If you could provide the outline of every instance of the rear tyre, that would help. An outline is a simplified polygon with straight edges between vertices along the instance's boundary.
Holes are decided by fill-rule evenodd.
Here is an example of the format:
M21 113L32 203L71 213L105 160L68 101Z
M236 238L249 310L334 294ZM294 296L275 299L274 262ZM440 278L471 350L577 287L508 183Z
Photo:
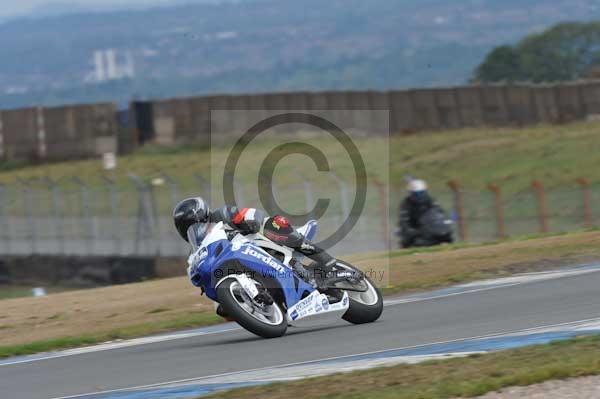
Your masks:
M217 289L217 294L218 300L229 317L231 318L247 330L263 338L275 338L284 335L288 326L286 317L280 306L276 303L260 306L255 303L245 292L237 280L232 277L222 282Z

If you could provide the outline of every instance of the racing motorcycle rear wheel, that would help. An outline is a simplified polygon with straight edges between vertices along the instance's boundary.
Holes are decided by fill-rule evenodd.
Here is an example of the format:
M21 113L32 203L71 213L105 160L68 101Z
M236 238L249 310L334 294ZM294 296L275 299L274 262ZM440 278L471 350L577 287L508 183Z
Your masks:
M231 278L222 282L217 289L217 293L218 299L227 314L239 324L247 330L255 334L264 338L274 338L279 337L285 334L288 325L285 313L277 303L273 302L269 304L259 303L250 297L235 278Z

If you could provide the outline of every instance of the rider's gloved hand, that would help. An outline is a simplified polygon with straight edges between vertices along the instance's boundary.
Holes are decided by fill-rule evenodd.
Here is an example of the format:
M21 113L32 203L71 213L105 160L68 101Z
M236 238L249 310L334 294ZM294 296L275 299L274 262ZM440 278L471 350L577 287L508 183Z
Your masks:
M252 219L248 220L244 220L243 222L236 226L238 231L242 234L244 235L253 234L259 232L261 227L261 221L255 219Z
M239 234L243 234L242 232L235 230L228 230L227 232L226 230L227 238L230 241L234 238Z

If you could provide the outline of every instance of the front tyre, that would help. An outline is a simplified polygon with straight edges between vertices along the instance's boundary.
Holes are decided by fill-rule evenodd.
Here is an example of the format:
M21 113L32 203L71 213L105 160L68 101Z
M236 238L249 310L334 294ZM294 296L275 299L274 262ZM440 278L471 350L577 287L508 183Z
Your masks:
M362 324L376 321L381 316L383 309L383 298L381 292L372 282L369 278L363 275L361 279L363 283L367 286L367 290L363 292L347 290L349 298L349 307L342 318L347 321L354 324ZM338 262L336 267L343 269L349 270L360 273L359 269L342 262Z
M237 280L232 277L222 282L217 289L217 294L218 300L227 314L239 324L247 330L263 338L275 338L284 335L287 329L287 320L284 313L278 304L264 305L258 304L250 298Z

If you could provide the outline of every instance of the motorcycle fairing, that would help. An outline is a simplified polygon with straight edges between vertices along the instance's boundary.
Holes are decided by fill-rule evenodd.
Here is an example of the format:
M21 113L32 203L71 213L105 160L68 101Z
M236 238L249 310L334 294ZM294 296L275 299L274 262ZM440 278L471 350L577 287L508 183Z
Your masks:
M189 275L193 283L198 286L203 286L206 294L212 300L217 300L216 285L228 272L226 263L235 261L241 263L250 273L254 273L260 277L268 277L282 289L287 308L291 307L300 301L305 293L309 294L315 291L314 287L303 280L294 273L292 269L271 256L262 249L248 241L232 244L221 229L215 228L207 237L200 252L205 248L206 252L197 264L190 266Z
M331 304L327 296L316 290L311 293L311 294L294 305L287 310L288 323L293 323L305 318L321 314L340 313L340 315L346 312L349 307L349 300L348 293L345 291L341 301Z

